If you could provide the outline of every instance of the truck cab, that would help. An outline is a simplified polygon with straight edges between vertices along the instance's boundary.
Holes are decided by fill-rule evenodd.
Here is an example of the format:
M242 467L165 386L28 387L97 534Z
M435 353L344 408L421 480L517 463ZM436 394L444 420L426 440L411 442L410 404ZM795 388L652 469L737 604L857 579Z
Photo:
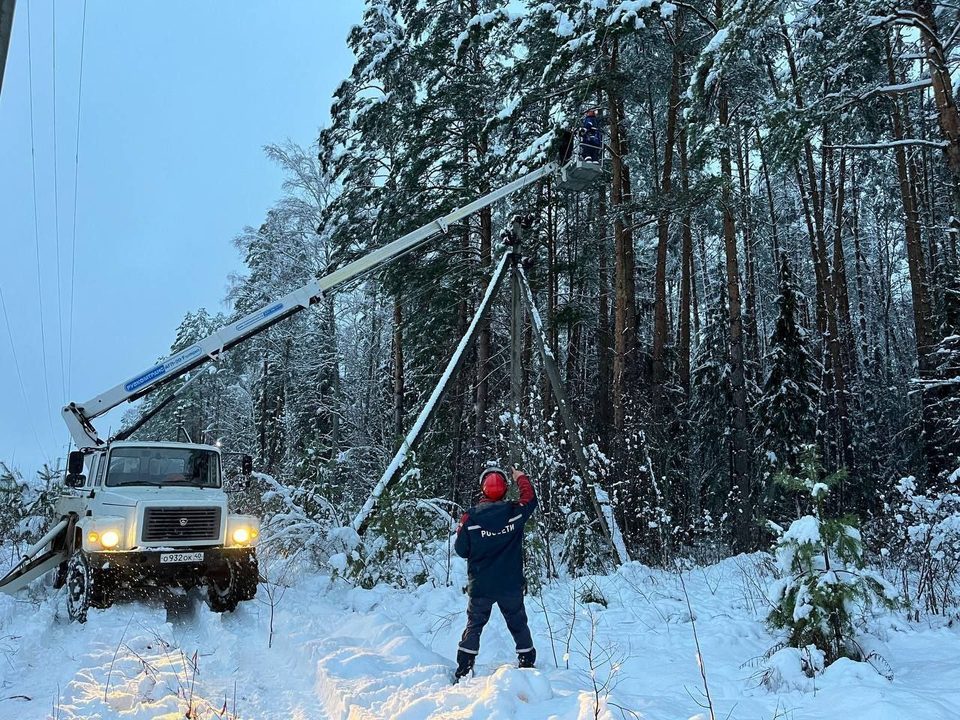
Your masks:
M84 622L88 607L109 607L125 588L150 584L162 587L206 587L208 604L215 612L233 611L239 602L253 598L259 581L255 546L259 535L259 519L248 515L231 514L224 486L220 448L211 445L167 442L116 441L83 456L82 474L77 456L71 457L71 469L66 479L67 490L57 503L58 516L74 518L71 552L61 566L56 583L68 586L68 612L72 618Z

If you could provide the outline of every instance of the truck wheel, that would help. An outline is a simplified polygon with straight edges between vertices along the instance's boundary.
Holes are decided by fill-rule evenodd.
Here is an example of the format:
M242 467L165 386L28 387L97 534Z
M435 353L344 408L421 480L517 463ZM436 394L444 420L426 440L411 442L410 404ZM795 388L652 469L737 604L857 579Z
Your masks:
M237 561L238 571L238 579L239 600L246 601L254 599L256 595L259 581L259 576L258 561L256 555L252 553Z
M207 584L208 606L215 612L233 612L241 601L252 600L256 593L258 580L258 568L255 556L242 558L238 560L230 559L225 562L224 569L220 572L209 576Z
M91 599L93 582L91 569L86 554L78 551L73 554L67 563L66 573L67 603L68 616L72 620L81 623L86 623L87 613Z
M111 570L97 570L92 572L93 584L90 600L90 606L99 609L105 609L113 606L117 582Z
M66 563L65 582L67 589L67 608L70 619L82 623L86 622L89 607L105 609L114 604L110 578L103 571L94 569L88 555L82 551L75 551Z

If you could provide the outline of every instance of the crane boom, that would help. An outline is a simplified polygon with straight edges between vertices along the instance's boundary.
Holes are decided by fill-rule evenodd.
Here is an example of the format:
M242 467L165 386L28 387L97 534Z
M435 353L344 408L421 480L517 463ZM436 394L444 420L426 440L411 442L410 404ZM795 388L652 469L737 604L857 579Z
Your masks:
M218 330L209 336L170 356L129 379L83 403L71 403L64 407L62 413L73 440L79 449L96 448L105 444L92 424L93 420L121 404L144 396L161 386L180 377L209 360L217 358L221 353L319 301L325 293L350 280L390 262L437 234L446 233L450 225L495 202L559 170L560 166L556 161L545 165L381 247L376 249L332 272L301 287Z

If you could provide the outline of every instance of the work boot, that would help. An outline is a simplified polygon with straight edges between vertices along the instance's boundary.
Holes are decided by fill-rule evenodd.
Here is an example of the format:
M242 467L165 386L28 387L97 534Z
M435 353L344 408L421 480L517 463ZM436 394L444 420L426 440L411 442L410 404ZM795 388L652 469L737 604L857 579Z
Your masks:
M464 677L473 671L476 656L474 654L468 653L462 650L458 650L457 657L457 661L458 665L454 676L455 682Z
M535 667L536 655L536 650L532 648L529 650L518 653L518 668L531 668Z

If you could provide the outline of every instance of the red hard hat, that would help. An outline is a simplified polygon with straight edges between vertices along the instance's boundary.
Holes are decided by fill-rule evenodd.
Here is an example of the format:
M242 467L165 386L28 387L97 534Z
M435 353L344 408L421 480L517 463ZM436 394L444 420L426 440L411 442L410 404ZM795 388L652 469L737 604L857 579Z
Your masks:
M487 468L481 475L481 491L485 498L495 502L500 500L506 495L507 489L507 484L506 477L503 471L498 468Z

